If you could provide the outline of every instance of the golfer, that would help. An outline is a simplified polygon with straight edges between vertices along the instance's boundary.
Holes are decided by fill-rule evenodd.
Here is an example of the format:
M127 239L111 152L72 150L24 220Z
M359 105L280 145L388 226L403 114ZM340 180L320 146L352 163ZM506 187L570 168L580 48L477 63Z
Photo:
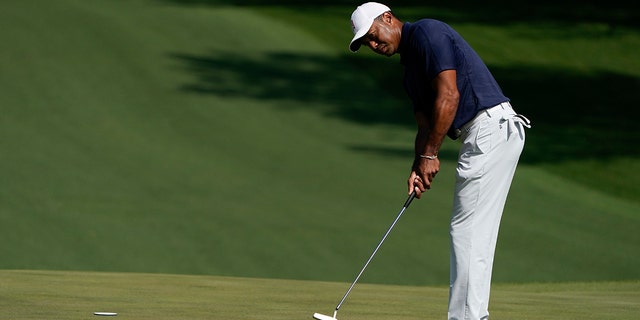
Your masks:
M431 19L423 19L412 23L400 21L387 6L372 1L358 6L350 18L354 36L349 48L354 53L363 45L381 55L390 56L399 53L404 70L404 87L412 102L417 125L415 144L415 155L408 181L409 194L415 190L417 198L430 187L440 168L438 153L445 136L461 141L458 159L453 207L450 225L451 254L448 320L471 320L488 319L488 309L493 262L500 221L507 196L525 140L524 127L529 127L529 120L516 113L489 70L478 55L456 31L443 22Z

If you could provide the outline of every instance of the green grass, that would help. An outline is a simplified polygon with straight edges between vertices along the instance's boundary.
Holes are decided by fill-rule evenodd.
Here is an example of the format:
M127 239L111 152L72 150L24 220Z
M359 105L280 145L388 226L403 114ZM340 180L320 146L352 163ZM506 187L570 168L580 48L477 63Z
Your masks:
M227 319L231 320L254 319L310 319L315 312L332 315L336 305L348 287L349 283L207 276L120 273L27 271L0 271L0 305L4 317L15 319L94 319L93 312L118 312L117 319ZM621 282L548 283L540 284L502 284L493 286L491 316L498 319L601 320L635 320L640 309L640 282ZM448 292L446 287L429 287L358 284L338 311L338 319L417 319L445 317Z
M521 160L568 179L600 190L605 193L633 201L640 199L640 165L638 152L628 147L640 141L640 136L635 129L635 121L640 115L634 106L640 102L637 95L640 64L637 54L640 44L637 26L633 22L638 11L630 7L624 8L612 4L596 7L566 8L567 4L538 2L530 8L515 8L508 2L498 4L478 7L476 3L425 5L416 5L414 1L404 1L412 6L396 5L396 14L404 21L414 21L425 17L441 19L455 27L484 59L519 112L528 116L533 122L534 130L530 130L526 150ZM345 21L353 8L339 6L302 9L293 14L290 9L279 7L263 10L276 18L291 21L342 52L344 57L359 67L359 71L374 80L383 91L399 99L401 104L408 105L401 84L401 68L398 57L385 59L365 49L354 55L345 51L351 36ZM524 15L519 15L522 10L530 10ZM379 119L387 119L386 115L381 115Z
M0 111L0 235L0 269L36 269L165 273L350 282L403 203L414 129L406 99L399 89L397 60L345 53L350 31L344 21L352 6L310 8L185 5L177 1L15 1L0 3ZM595 25L579 25L548 36L552 25L536 21L502 24L457 20L456 25L481 52L534 123L503 219L494 277L497 283L565 281L619 281L640 278L639 235L638 158L632 121L637 100L634 89L640 74L635 56L640 34L625 24L609 38L593 41L592 34L604 32ZM362 282L415 285L445 285L448 280L448 223L457 143L447 140L442 151L442 170L431 193L411 206L365 274ZM583 106L590 111L583 119L572 117ZM596 116L620 104L623 111ZM557 106L544 104L549 99L560 101ZM598 54L600 44L609 54ZM610 130L613 123L624 132ZM514 46L495 46L506 41Z

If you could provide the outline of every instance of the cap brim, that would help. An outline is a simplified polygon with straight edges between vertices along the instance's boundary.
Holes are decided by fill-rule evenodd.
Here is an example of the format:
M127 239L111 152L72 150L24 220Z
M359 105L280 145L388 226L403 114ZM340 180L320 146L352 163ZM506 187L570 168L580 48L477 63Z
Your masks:
M350 51L355 53L356 52L360 49L361 45L361 44L358 38L352 42L351 43L349 47Z
M349 46L350 51L355 52L357 52L361 46L361 42L360 40L368 31L373 23L373 19L367 28L361 28L358 33L355 34Z

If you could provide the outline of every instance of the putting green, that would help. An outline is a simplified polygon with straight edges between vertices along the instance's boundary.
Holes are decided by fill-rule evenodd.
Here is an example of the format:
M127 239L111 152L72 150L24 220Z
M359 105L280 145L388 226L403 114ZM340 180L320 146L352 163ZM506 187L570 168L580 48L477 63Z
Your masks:
M332 314L335 305L348 287L348 283L204 276L154 274L30 271L5 271L0 271L0 308L5 319L99 319L92 314L97 311L118 313L117 319L213 319L242 320L311 319L314 312ZM492 292L492 316L498 319L537 319L554 320L613 319L617 320L636 319L640 311L640 281L627 282L562 283L550 284L505 284L495 285ZM446 314L447 287L427 287L357 284L338 313L338 319L363 320L444 318Z
M222 1L162 0L0 0L0 109L0 235L0 268L188 274L349 282L377 243L406 197L405 184L413 153L414 121L399 79L400 68L395 61L347 51L351 5L327 7L213 5ZM458 5L448 16L480 50L512 97L534 122L503 218L494 271L495 282L596 281L640 279L639 196L617 197L616 184L633 192L640 184L635 135L637 90L628 86L637 84L640 37L636 31L563 20L546 24L521 22L519 16L515 25L461 21L456 15L466 8ZM413 203L364 275L362 283L445 285L448 279L448 226L458 142L447 141L441 150L442 170L427 197ZM421 4L402 16L437 13ZM575 118L575 114L590 114L594 123ZM627 108L624 112L609 112L611 104ZM620 131L622 140L607 135ZM543 167L562 165L552 172ZM502 6L484 4L486 10Z

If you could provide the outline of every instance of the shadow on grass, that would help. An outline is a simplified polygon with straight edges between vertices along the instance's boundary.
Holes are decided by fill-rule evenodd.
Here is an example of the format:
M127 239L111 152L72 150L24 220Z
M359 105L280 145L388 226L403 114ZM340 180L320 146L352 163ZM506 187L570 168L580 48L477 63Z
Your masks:
M624 0L594 0L586 2L580 2L573 0L541 0L530 2L520 2L501 0L478 1L474 0L463 0L432 2L421 0L396 0L391 2L379 1L387 4L395 11L401 12L404 19L409 21L424 17L426 13L430 18L443 19L450 23L460 22L493 24L518 23L526 23L540 21L554 21L567 23L596 22L629 27L640 27L640 3ZM257 7L280 6L304 8L313 7L342 6L350 10L369 0L310 0L306 1L292 0L156 0L160 2L186 5L233 6L250 6ZM414 15L414 8L426 8L418 15Z
M184 86L184 90L208 94L248 96L258 99L276 99L297 102L322 102L325 107L318 112L362 124L381 123L414 127L408 100L401 87L401 66L378 57L346 55L336 59L321 56L274 53L258 59L217 52L207 55L174 54L173 58L181 61L198 79ZM522 160L529 163L551 163L565 160L586 159L603 159L622 156L637 157L640 152L633 147L640 139L633 125L640 114L637 107L640 103L637 92L640 87L640 79L625 75L606 72L583 74L563 70L520 67L502 69L490 66L506 95L510 97L516 109L531 119L535 130L529 131L527 149ZM473 0L460 0L427 4L421 0L398 0L393 2L392 9L398 9L402 20L411 21L427 16L450 22L479 23L490 25L545 22L537 25L549 29L542 33L545 37L573 38L578 31L581 37L590 36L595 41L609 36L621 27L637 28L640 24L640 3L618 0L596 0L580 4L567 0L542 0L526 3L498 0L480 2ZM304 9L316 7L337 6L352 8L364 1L345 0L301 1L293 0L156 0L160 2L187 5L283 6ZM405 154L399 151L378 150L386 154ZM589 22L588 27L575 27L583 22ZM387 91L385 95L374 95L381 90ZM363 77L371 81L362 84ZM335 66L354 66L346 69ZM570 28L561 27L569 24L574 26ZM366 72L366 76L354 73Z
M224 52L214 52L206 55L176 54L170 55L196 76L192 83L184 84L182 90L202 94L233 97L249 97L261 100L280 101L289 108L314 106L318 112L331 117L337 117L363 125L384 124L414 128L410 105L401 88L401 66L393 63L379 63L380 57L358 58L382 74L391 75L391 78L374 77L363 83L364 76L355 72L353 68L340 68L351 56L334 58L325 56L284 53L271 53L258 58L250 58ZM527 151L523 156L522 162L535 164L580 159L604 159L616 157L639 157L640 151L633 147L640 139L636 126L636 119L640 118L638 91L640 79L624 75L602 72L589 75L549 69L518 67L503 69L493 67L492 71L517 110L531 119L534 127L528 133ZM376 150L385 155L407 155L403 150ZM387 88L388 92L379 95L381 88ZM377 152L366 148L365 152Z

